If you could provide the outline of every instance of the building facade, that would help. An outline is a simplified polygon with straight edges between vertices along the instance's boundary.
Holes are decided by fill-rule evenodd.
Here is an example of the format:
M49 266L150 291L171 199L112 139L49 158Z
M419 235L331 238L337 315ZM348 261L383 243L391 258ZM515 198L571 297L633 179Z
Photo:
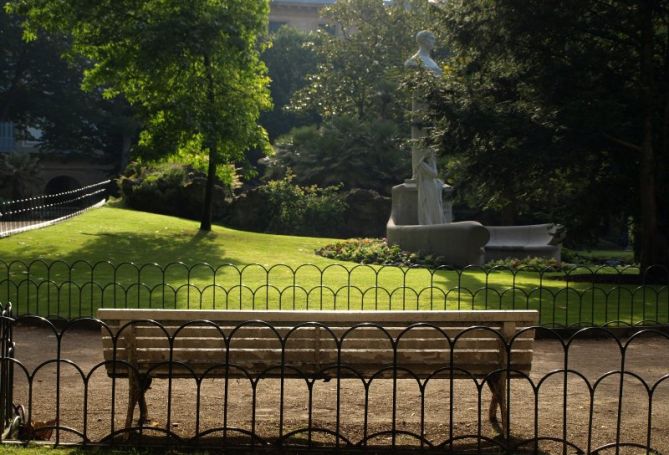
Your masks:
M274 31L283 25L287 25L303 31L313 31L325 25L320 14L320 10L325 6L333 4L337 0L272 0L270 3L270 31Z

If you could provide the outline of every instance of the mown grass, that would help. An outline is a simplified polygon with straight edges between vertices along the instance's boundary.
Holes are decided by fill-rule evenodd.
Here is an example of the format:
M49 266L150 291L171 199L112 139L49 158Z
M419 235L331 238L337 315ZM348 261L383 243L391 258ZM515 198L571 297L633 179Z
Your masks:
M452 271L373 266L335 261L315 255L313 250L333 241L329 239L251 233L215 226L210 233L198 232L198 222L112 207L103 207L52 227L0 239L0 301L10 300L19 314L30 313L71 318L92 315L98 306L170 308L342 309L541 309L542 323L568 325L580 322L601 324L615 319L633 323L642 320L668 320L669 300L666 288L568 283L554 278L555 274L498 270L486 273L480 268ZM616 269L604 267L599 273L613 273ZM587 268L571 273L588 273Z

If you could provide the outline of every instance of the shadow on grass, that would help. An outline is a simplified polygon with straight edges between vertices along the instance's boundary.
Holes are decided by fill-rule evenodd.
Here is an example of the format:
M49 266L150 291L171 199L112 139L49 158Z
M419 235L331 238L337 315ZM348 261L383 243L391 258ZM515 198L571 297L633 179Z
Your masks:
M218 273L215 268L223 264L229 264L237 268L241 263L237 260L227 257L216 232L192 232L182 231L166 239L164 234L147 235L129 232L117 233L83 233L91 238L80 247L53 260L15 261L6 261L0 265L0 301L12 301L18 313L35 313L45 315L66 314L87 315L102 302L107 306L148 306L166 292L170 299L189 299L191 294L203 299L201 292L192 293L187 283L213 283ZM30 245L21 248L29 252ZM173 286L164 289L162 285Z
M71 264L81 261L92 263L107 261L117 264L132 262L139 265L153 263L165 266L170 263L181 262L188 264L207 263L214 265L225 264L242 264L237 259L226 257L225 251L218 240L220 233L199 231L193 232L184 231L176 233L168 238L163 234L157 233L153 235L132 233L134 232L108 233L84 232L81 234L90 238L79 248L67 254L59 256L56 260ZM17 257L27 257L32 251L30 244L17 248Z

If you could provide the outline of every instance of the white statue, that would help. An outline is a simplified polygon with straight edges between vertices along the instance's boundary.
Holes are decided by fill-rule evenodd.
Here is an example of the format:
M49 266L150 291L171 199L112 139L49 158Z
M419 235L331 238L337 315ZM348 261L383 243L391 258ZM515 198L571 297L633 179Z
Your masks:
M412 128L412 180L416 183L418 202L418 221L420 225L441 224L447 222L444 215L442 193L444 184L438 177L436 158L432 150L421 145L419 140L427 135L425 131L420 125L414 124ZM431 58L430 53L435 43L435 35L428 31L419 31L416 36L416 40L419 45L419 51L406 61L404 65L407 68L425 68L436 77L440 77L444 74L436 62ZM419 119L426 108L425 103L419 99L420 95L415 94L412 103L412 107L414 119Z
M422 67L428 70L436 76L442 77L443 71L435 61L431 57L430 53L434 47L436 39L433 33L424 29L416 34L416 41L419 45L419 50L403 64L407 68L411 68Z

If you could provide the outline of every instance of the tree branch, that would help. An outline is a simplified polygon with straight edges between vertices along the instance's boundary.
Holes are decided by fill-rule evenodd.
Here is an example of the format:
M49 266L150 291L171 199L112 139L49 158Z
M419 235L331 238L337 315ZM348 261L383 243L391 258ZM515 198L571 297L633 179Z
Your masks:
M641 146L636 144L634 144L619 138L617 138L607 133L604 133L604 137L609 140L617 144L625 147L634 151L639 152L641 151Z

